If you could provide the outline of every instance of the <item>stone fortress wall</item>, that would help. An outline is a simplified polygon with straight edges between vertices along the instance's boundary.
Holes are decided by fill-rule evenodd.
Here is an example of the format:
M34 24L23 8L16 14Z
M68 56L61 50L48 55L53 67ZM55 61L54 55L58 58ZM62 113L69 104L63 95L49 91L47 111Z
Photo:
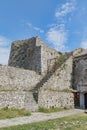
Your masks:
M40 107L45 108L74 108L74 97L73 93L69 92L63 92L59 91L47 90L41 89L39 92L39 96L38 100L39 98L38 104Z
M18 90L20 91L0 91L0 108L6 107L11 108L23 109L22 108L29 110L30 111L37 111L38 110L38 106L33 97L33 93L30 91L22 91Z
M73 93L70 92L70 90L72 87L72 81L73 65L73 58L72 56L64 63L63 63L61 67L57 69L55 73L51 76L49 80L45 83L43 85L40 89L39 94L39 99L38 97L39 101L38 102L39 106L48 108L55 107L53 108L58 107L73 108L74 106L74 97Z
M43 77L37 74L36 73L36 72L30 70L26 70L24 69L18 68L7 66L0 66L0 90L12 90L10 91L19 90L27 90L25 91L30 90L32 90L36 85L42 78Z
M80 50L76 50L73 54L73 55L68 58L56 71L56 72L51 75L43 84L40 88L39 91L35 89L38 83L43 79L45 73L46 76L48 70L50 70L53 66L56 60L60 57L62 53L58 52L53 49L49 47L42 41L37 37L33 37L33 38L25 40L20 41L16 41L12 43L11 51L9 61L9 66L0 66L0 107L6 107L4 106L19 108L23 108L27 109L31 111L34 111L38 109L38 106L47 108L54 107L74 107L74 96L70 89L72 89L73 75L73 56L78 55L76 54L82 51ZM37 102L34 96L34 88L36 92L37 91L38 91L38 99ZM77 80L77 76L76 74L76 78Z
M86 55L82 55L78 57L75 57L74 62L74 87L77 89L81 88L80 87L81 85L81 87L86 85L87 83L87 53Z
M73 66L73 57L71 56L70 55L69 59L65 60L67 61L63 63L60 67L60 69L59 67L56 71L45 84L43 84L42 88L46 89L57 90L63 90L67 89L72 88L72 80Z
M80 55L74 58L74 63L73 78L73 88L77 90L79 97L79 102L80 108L85 109L87 109L87 51L86 54L82 55Z
M42 76L37 74L35 71L27 70L26 70L22 68L18 68L7 66L0 66L0 108L7 107L7 105L10 109L10 107L17 108L21 108L19 109L23 108L27 109L31 111L34 111L38 109L38 106L35 100L34 99L32 89L34 89L36 85L42 78Z

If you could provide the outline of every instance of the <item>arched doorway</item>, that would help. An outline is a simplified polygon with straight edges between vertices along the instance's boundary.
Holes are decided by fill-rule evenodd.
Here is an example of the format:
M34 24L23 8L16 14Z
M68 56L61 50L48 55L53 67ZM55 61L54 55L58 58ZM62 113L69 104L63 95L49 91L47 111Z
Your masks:
M84 101L85 109L87 109L87 93L85 93L84 96Z

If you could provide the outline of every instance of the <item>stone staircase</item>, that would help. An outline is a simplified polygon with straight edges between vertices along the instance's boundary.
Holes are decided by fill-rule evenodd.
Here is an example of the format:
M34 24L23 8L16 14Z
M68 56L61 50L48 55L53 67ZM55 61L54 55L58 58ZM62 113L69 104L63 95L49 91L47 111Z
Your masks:
M48 81L52 75L54 75L57 70L58 69L68 60L71 55L72 57L72 53L64 53L66 54L62 54L54 64L51 70L47 72L47 74L43 77L39 83L38 82L36 86L33 90L33 94L34 98L36 101L37 103L38 101L38 90L43 86L46 84L47 84Z

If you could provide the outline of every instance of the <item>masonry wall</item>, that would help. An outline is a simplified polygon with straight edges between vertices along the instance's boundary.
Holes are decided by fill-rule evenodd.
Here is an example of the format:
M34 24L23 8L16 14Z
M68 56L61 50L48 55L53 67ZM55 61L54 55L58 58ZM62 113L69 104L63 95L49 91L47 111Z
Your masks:
M37 46L36 48L36 37L33 37L33 38L25 40L21 40L13 42L11 48L10 56L9 59L9 63L7 63L11 66L18 67L31 70L38 71L38 73L41 72L41 46Z
M48 90L41 89L39 93L38 105L41 107L48 108L73 108L74 106L74 97L73 93L65 92L60 92L56 91Z
M20 109L24 108L31 111L36 111L38 108L38 106L33 98L32 92L17 91L0 91L0 108L6 107L11 108L16 108Z
M5 66L0 66L0 90L32 90L36 85L42 78L42 77L35 72L34 71L26 70L18 68Z
M74 58L74 62L73 75L73 87L74 89L78 89L79 92L81 88L82 89L84 90L82 91L87 91L87 54L85 55L79 56ZM83 89L86 88L85 90Z
M41 46L41 72L42 74L47 73L48 70L51 69L54 64L56 60L57 58L58 60L58 58L61 54L61 53L52 48L48 46L39 38L37 38L36 41L36 46Z
M48 79L50 80L46 80L48 81L44 83L42 87L46 89L59 90L68 89L72 88L72 81L73 67L73 57L71 56L67 61L63 63L61 67L57 69L55 73Z
M55 73L43 84L42 89L41 87L39 93L38 104L39 106L47 108L56 107L60 108L61 107L66 107L71 108L69 107L74 107L74 97L73 93L72 93L69 91L72 87L72 81L73 65L73 58L71 55L69 59L67 59L67 61L63 63L61 67L57 69Z
M42 74L47 72L48 68L48 60L49 60L53 59L52 60L58 57L60 54L60 53L53 49L47 46L41 39L37 37L34 37L26 40L16 41L12 43L11 51L10 54L9 61L8 65L16 67L18 67L26 69L33 70L37 72ZM50 63L51 67L55 61L55 59L54 61L51 65Z

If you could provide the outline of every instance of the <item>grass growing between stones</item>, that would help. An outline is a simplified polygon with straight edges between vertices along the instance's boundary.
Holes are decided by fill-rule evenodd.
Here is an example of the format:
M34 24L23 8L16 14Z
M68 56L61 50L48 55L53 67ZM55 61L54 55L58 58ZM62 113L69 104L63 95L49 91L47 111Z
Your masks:
M12 118L17 117L26 116L30 116L32 114L30 112L24 109L17 109L11 108L11 109L6 107L1 109L0 110L0 119Z
M78 114L80 115L76 115L62 118L58 119L51 120L37 123L35 123L24 125L15 126L6 128L1 128L0 130L87 130L87 114Z
M39 112L48 113L54 112L58 112L66 110L69 110L71 108L52 108L46 109L48 108L39 107Z

